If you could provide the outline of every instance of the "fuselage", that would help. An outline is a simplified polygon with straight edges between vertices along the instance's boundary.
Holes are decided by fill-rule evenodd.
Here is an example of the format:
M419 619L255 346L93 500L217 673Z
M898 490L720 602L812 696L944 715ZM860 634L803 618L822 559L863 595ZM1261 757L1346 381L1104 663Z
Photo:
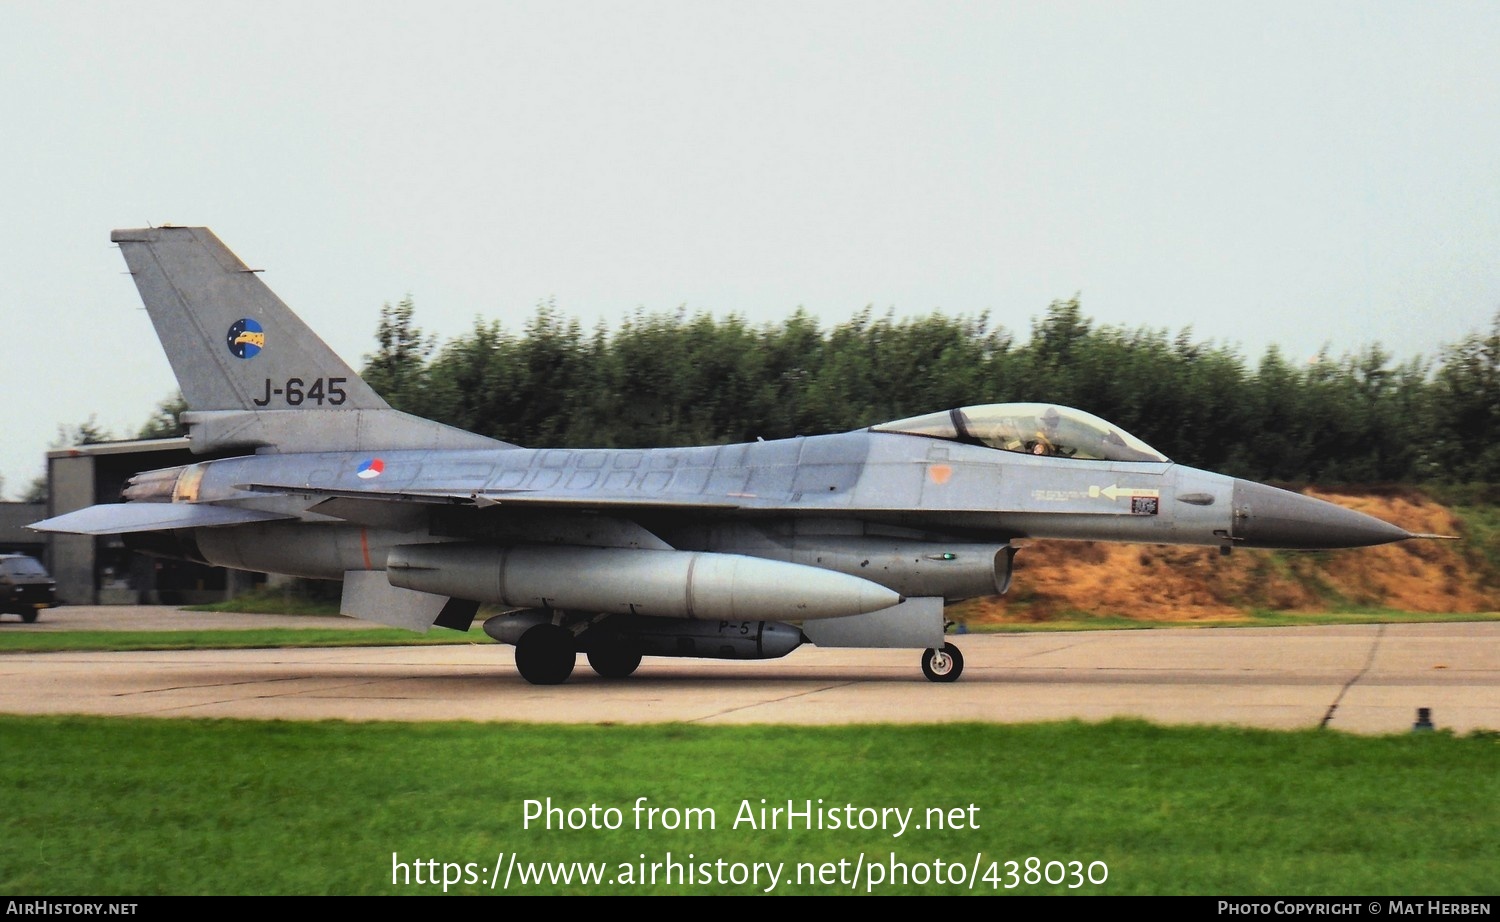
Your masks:
M391 548L408 544L465 541L731 552L853 572L906 594L938 594L951 599L1002 591L1009 561L1001 553L1016 538L1047 538L1229 546L1338 546L1404 538L1405 531L1331 504L1166 461L1115 461L1041 456L909 434L861 430L843 434L692 448L436 450L262 454L202 463L138 478L159 485L147 499L237 507L284 515L282 520L194 531L201 558L218 565L335 579L350 569L384 569ZM890 566L871 569L871 557Z

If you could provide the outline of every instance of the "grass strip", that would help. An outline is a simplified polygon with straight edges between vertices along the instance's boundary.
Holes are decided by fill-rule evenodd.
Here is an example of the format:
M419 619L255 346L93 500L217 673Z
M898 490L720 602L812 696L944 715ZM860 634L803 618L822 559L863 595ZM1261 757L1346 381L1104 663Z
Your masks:
M135 651L301 647L440 645L470 643L494 644L478 627L466 633L438 629L423 635L399 629L380 629L273 628L240 630L85 631L26 632L22 631L0 633L0 652Z
M976 881L974 892L1154 894L1493 894L1500 857L1500 735L1434 733L1371 738L1316 731L1290 733L1224 728L1165 728L1145 723L825 727L575 726L491 724L361 724L31 717L0 717L0 750L11 755L9 777L0 790L0 892L37 894L357 894L442 893L443 885L416 884L413 862L441 882L445 862L476 877L447 887L450 894L486 893L497 855L515 855L527 865L598 861L607 883L513 883L511 894L732 894L761 892L767 883L716 883L718 870L760 862L783 865L776 894L863 893L869 882L838 883L857 864L905 865L907 882L875 886L873 893L966 893L968 886L934 882L936 863ZM760 811L791 802L796 809L910 808L921 830L786 827L763 828ZM1104 884L1026 883L1029 858L1041 874L1049 861L1107 864ZM548 799L569 814L525 824L526 801ZM661 869L668 856L693 870L694 882L669 881ZM639 798L659 811L649 825L633 808ZM955 828L934 828L927 809L936 808ZM619 829L590 828L613 819L618 809Z

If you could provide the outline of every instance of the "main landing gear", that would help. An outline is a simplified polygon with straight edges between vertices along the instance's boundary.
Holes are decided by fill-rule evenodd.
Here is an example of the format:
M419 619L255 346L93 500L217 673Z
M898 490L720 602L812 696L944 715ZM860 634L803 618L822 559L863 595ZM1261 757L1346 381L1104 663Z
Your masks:
M544 623L536 625L526 630L517 641L515 657L517 670L526 681L536 685L560 685L569 678L576 664L577 646L572 632L557 625Z
M932 682L955 682L963 671L963 659L960 650L952 643L945 643L941 649L929 649L923 652L921 664L924 675Z
M564 683L574 670L579 649L579 642L568 629L557 625L542 623L527 629L516 642L515 660L518 672L529 683L537 685L556 685ZM606 679L623 679L633 674L642 662L642 651L628 640L612 634L593 636L585 635L583 644L590 665L597 674Z
M615 637L604 643L591 646L587 651L587 659L592 669L600 676L607 679L624 679L633 674L642 662L642 653L630 641Z

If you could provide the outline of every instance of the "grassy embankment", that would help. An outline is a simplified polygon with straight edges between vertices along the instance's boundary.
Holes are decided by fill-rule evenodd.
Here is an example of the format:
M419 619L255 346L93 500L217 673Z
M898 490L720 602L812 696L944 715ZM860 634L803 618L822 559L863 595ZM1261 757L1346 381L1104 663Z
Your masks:
M1211 548L1037 541L1019 553L1012 591L1003 599L977 601L954 610L971 629L1130 627L1163 625L1272 625L1493 617L1500 606L1500 510L1489 487L1452 488L1442 491L1394 487L1381 490L1309 491L1315 495L1399 524L1414 532L1457 536L1457 541L1416 540L1378 547L1325 552L1237 550L1226 556Z

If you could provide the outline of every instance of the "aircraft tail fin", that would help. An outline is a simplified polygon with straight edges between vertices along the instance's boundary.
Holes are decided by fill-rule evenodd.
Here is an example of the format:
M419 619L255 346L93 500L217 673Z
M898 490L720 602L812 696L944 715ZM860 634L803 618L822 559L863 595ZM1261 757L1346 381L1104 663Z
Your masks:
M191 410L258 410L305 406L353 409L385 409L388 405L263 283L261 279L206 228L166 227L113 231L111 240L118 243Z
M110 237L120 247L190 409L183 415L196 453L229 447L290 451L478 447L500 447L504 443L395 411L344 361L206 227L163 227L114 230Z

